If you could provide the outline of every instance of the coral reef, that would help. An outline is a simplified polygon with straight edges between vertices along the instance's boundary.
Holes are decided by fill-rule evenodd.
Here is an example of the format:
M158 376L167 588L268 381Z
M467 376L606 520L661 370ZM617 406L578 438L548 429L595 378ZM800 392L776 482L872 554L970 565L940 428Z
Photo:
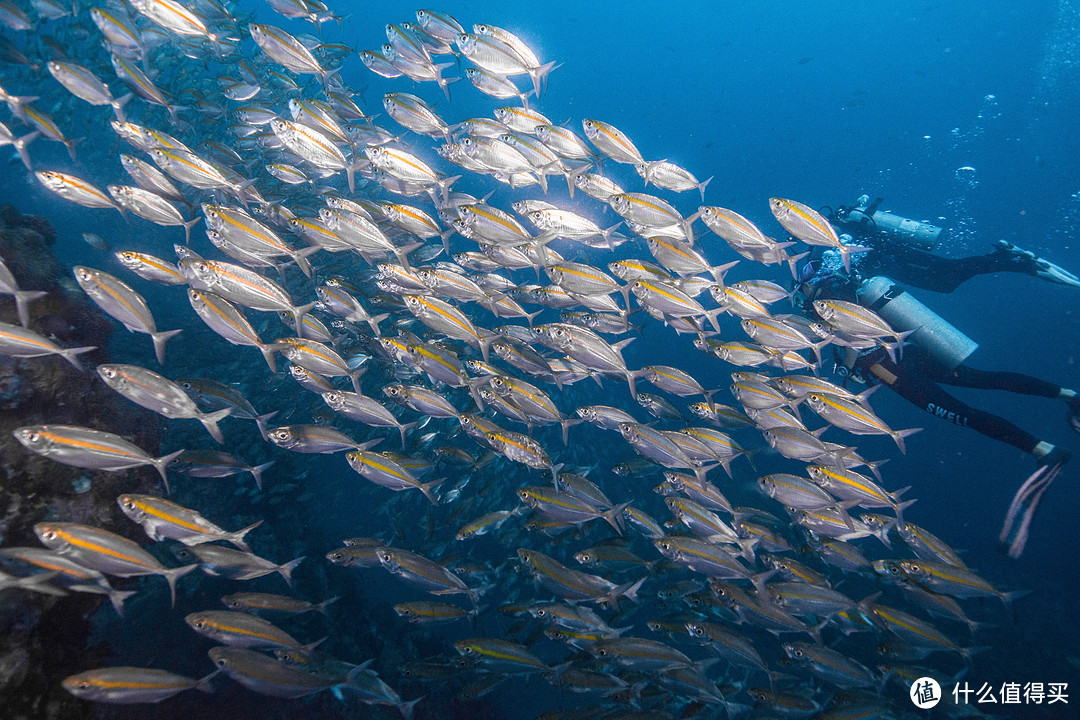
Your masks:
M120 433L153 453L160 443L161 426L156 415L130 404L99 382L90 367L108 360L108 343L115 325L86 299L51 249L57 238L51 225L44 218L21 216L12 206L0 206L0 254L22 288L47 291L48 295L30 304L30 328L63 346L96 345L99 349L81 357L88 369L81 373L58 356L24 359L0 356L0 541L4 546L39 545L31 526L45 518L104 525L120 514L114 500L120 493L156 491L159 482L153 470L145 468L116 473L87 471L63 465L25 451L11 435L18 426L49 423L78 425ZM84 649L90 616L103 601L98 595L58 598L16 590L0 595L0 707L5 718L83 718L90 709L63 690L59 681L68 674L99 664L101 658ZM0 321L18 323L13 298L0 295Z

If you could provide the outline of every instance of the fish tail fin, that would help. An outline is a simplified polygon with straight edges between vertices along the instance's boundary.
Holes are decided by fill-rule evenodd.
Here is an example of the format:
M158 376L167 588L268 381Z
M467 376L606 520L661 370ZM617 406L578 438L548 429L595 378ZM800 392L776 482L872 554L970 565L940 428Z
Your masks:
M564 446L568 446L568 434L569 428L582 423L585 420L578 418L570 419L569 418L560 420L560 424L562 429L562 438Z
M353 163L348 164L345 168L350 195L355 193L355 174L358 169L362 169L369 162L364 158L362 158Z
M199 567L199 563L192 564L176 568L168 568L164 569L163 574L167 581L169 586L171 599L171 606L175 608L176 590L176 581L181 577L193 571Z
M921 431L924 428L912 428L898 431L894 431L890 433L902 453L906 454L904 439L909 436Z
M269 461L269 462L253 467L247 468L247 471L251 473L256 483L258 489L261 491L262 487L262 473L274 465L276 461Z
M626 502L615 506L602 513L600 516L614 528L619 535L623 534L624 525L622 516L625 509L630 506L631 502Z
M564 466L563 462L558 464L554 465L550 468L552 476L552 482L553 486L557 489L559 488L558 477L558 473Z
M724 277L727 271L737 265L739 261L737 260L717 266L708 268L708 271L720 286L724 288Z
M405 720L413 720L414 706L427 696L422 696L410 701L400 703L396 706L404 719Z
M892 529L898 524L899 520L898 518L893 518L883 526L872 528L871 531L887 548L891 548L891 542L888 536Z
M645 186L647 187L652 180L652 174L655 168L667 162L666 158L655 161L646 161L643 163L644 169L644 176Z
M83 137L81 138L63 140L62 142L66 147L73 162L77 162L77 155L75 149L76 146L87 138Z
M326 636L310 643L296 647L296 649L305 656L310 655L315 649L330 637Z
M1019 590L1017 591L1003 592L998 595L1007 609L1013 612L1013 602L1019 599L1031 594L1032 590Z
M788 255L784 254L784 257L789 266L790 271L794 280L799 280L799 273L798 262L811 254L808 252L793 255Z
M250 548L244 540L244 537L251 531L263 524L264 520L260 520L238 531L223 535L221 539L225 540L245 552L251 552Z
M922 329L921 324L920 326L904 332L897 333L894 337L896 345L898 358L902 358L903 348L908 337Z
M749 538L740 538L737 543L740 548L740 552L739 555L745 558L748 562L753 563L756 561L755 549L761 540L757 537L751 537Z
M398 425L401 441L402 450L404 451L406 444L406 433L410 430L414 429L419 426L419 421L415 421L408 423Z
M693 223L700 217L700 210L688 217L682 220L681 225L686 239L692 248L695 242L695 236L693 228Z
M270 442L267 423L280 412L278 411L272 411L272 412L257 416L255 420L261 435L265 442ZM269 466L259 466L264 468Z
M411 270L412 269L407 257L407 254L423 246L424 242L415 242L407 245L395 248L394 253L400 264L407 270Z
M356 393L362 394L361 390L360 379L367 371L367 367L361 366L351 370L348 374Z
M48 294L44 291L15 291L14 296L16 304L18 317L23 328L27 327L29 322L28 304L33 301Z
M86 592L96 594L106 594L119 617L124 618L123 604L127 598L138 593L138 591L126 591L113 588L107 585L103 586L94 584L71 585L68 589L79 592ZM54 575L57 573L48 573L48 575Z
M705 316L709 321L717 332L720 333L721 331L718 318L727 312L724 309L716 308L706 312Z
M903 510L905 509L917 501L917 497L913 499L895 504L893 508L897 516L897 523L898 525L903 523ZM893 494L894 496L900 493L898 492Z
M78 355L86 353L96 349L96 346L83 346L85 347L80 347L61 350L59 354L68 362L78 370L82 371L83 369L77 357Z
M181 449L177 451L160 457L151 461L159 473L165 486L167 493L171 493L169 486L167 476L167 466L181 455L185 451Z
M625 597L635 603L639 602L637 593L641 586L648 578L648 575L637 580L621 585L614 587L605 597L603 602L617 608L619 597Z
M381 337L381 329L379 326L380 322L390 317L390 313L383 313L375 316L370 316L366 321L371 328L376 338Z
M835 509L838 515L847 527L850 530L854 530L854 524L848 512L848 509L858 506L860 502L859 500L849 500L835 504Z
M418 487L432 505L437 505L439 501L437 496L433 492L436 488L444 482L446 478L439 478L427 483L421 483Z
M601 233L609 249L614 250L616 247L612 240L612 236L614 232L622 224L622 220L613 225L602 230Z
M199 679L193 688L208 694L216 692L216 689L210 681L213 678L224 670L221 668L217 668L207 675Z
M122 618L124 614L124 602L130 597L139 593L135 590L128 591L116 589L110 589L107 594L110 602L120 617Z
M334 596L314 606L317 611L324 615L328 614L327 613L327 608L332 604L340 600L342 596Z
M117 121L122 123L126 121L125 113L123 109L126 104L134 97L134 93L130 92L118 98L114 98L110 103Z
M198 418L214 440L222 445L224 441L222 433L217 423L226 417L231 414L232 408L225 408L210 413L200 414Z
M303 337L302 328L302 319L307 314L317 305L317 301L300 306L294 306L290 307L290 312L294 318L297 337Z
M202 216L197 216L191 220L181 223L184 228L185 232L185 245L190 245L190 231L196 224L202 220Z
M538 98L542 95L542 89L546 86L547 76L553 71L563 64L555 61L551 61L535 68L528 69L528 73L533 81L534 93L535 97Z
M713 180L715 176L710 176L710 177L698 185L697 187L701 195L702 202L704 202L705 189L708 184Z
M257 346L265 360L272 373L276 373L276 362L275 353L278 347L278 343L271 343L267 344L261 344Z
M33 172L33 168L27 148L29 144L41 134L39 130L35 130L17 139L13 144L21 160L28 171Z
M586 163L575 168L570 169L564 174L567 182L569 195L571 199L573 199L576 186L576 181L578 177L592 167L592 163Z
M866 246L850 245L845 245L841 244L840 247L836 248L840 252L845 272L850 272L850 267L851 263L850 259L852 254L871 251L871 248Z
M153 344L157 361L162 367L165 363L165 347L168 340L182 332L182 328L176 330L155 332L151 334Z
M457 62L434 64L435 76L435 81L443 92L448 102L452 100L449 89L450 84L461 80L461 77L452 77L446 78L442 76L442 71L448 68L457 67Z
M293 570L306 559L306 556L302 556L277 567L277 571L284 579L290 588L293 586L292 577Z
M463 177L462 175L453 175L455 176L445 177L440 179L437 184L441 191L442 201L443 205L448 204L448 191L450 186L455 182Z
M499 340L503 336L493 333L480 338L478 342L484 362L489 362L490 356L490 348L493 342Z
M307 256L322 249L318 246L313 246L292 253L291 256L297 266L308 278L312 278L312 268Z

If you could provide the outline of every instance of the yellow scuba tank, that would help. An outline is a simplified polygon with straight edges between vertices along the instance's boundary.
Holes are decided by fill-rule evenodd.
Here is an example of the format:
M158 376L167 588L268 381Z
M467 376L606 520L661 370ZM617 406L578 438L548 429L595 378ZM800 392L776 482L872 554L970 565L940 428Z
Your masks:
M948 370L953 370L967 359L979 345L911 295L904 287L885 276L877 276L865 280L857 290L859 303L878 314L895 330L899 332L914 330L910 339Z

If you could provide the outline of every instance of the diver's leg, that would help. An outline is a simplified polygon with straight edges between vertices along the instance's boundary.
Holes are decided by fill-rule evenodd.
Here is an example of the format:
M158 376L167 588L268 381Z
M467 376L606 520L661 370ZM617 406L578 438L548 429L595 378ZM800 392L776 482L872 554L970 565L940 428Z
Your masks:
M1054 398L1062 397L1063 387L1028 375L1011 372L979 370L960 364L951 374L941 380L944 384L960 387L1005 390L1013 393ZM1069 396L1076 394L1072 391L1068 391Z
M958 425L970 428L993 439L1009 444L1025 452L1041 457L1039 451L1047 444L1003 418L971 407L945 392L937 383L935 375L925 362L903 360L896 364L887 358L883 358L868 368L868 372L910 402L931 414Z
M945 384L962 387L1005 390L1014 393L1060 399L1068 405L1066 419L1073 431L1080 432L1080 395L1077 391L1020 373L978 370L961 364L950 374L940 380Z
M1034 260L1001 250L986 255L961 258L947 258L915 248L898 246L891 253L891 263L887 266L882 262L882 273L906 285L936 292L949 293L956 289L959 285L975 276L999 272L1019 272L1034 275Z

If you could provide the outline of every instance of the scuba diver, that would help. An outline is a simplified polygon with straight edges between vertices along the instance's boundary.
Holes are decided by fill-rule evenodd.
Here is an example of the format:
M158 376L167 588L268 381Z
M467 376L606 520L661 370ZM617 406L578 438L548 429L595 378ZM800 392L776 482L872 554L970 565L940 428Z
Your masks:
M988 254L955 259L933 254L932 250L940 238L943 230L929 223L911 220L879 209L882 197L870 202L868 196L862 195L853 207L838 206L835 210L828 208L828 218L840 231L854 237L852 242L871 249L859 255L859 274L865 278L881 275L890 277L906 285L936 292L948 293L975 276L1000 272L1009 272L1033 275L1047 281L1080 288L1080 278L1050 262L1003 240L997 241L994 251Z
M1067 451L1022 429L1004 418L969 406L946 392L941 385L996 390L1059 399L1067 405L1066 418L1072 429L1080 434L1080 397L1075 390L1020 373L979 370L964 364L978 345L907 292L906 286L947 293L974 276L998 272L1020 272L1070 286L1080 287L1080 279L1052 263L1003 241L988 255L951 259L930 252L942 229L877 210L880 199L868 204L865 195L855 207L829 211L829 220L848 233L840 236L843 243L871 248L852 257L851 271L845 271L840 253L829 249L803 266L794 291L803 297L803 310L808 317L819 319L812 301L834 299L856 302L880 315L895 331L911 335L898 356L889 347L837 348L837 371L848 380L869 384L882 383L927 412L1013 446L1035 457L1038 468L1017 493L1002 531L1001 544L1013 558L1022 552L1034 510L1046 489L1071 457Z

